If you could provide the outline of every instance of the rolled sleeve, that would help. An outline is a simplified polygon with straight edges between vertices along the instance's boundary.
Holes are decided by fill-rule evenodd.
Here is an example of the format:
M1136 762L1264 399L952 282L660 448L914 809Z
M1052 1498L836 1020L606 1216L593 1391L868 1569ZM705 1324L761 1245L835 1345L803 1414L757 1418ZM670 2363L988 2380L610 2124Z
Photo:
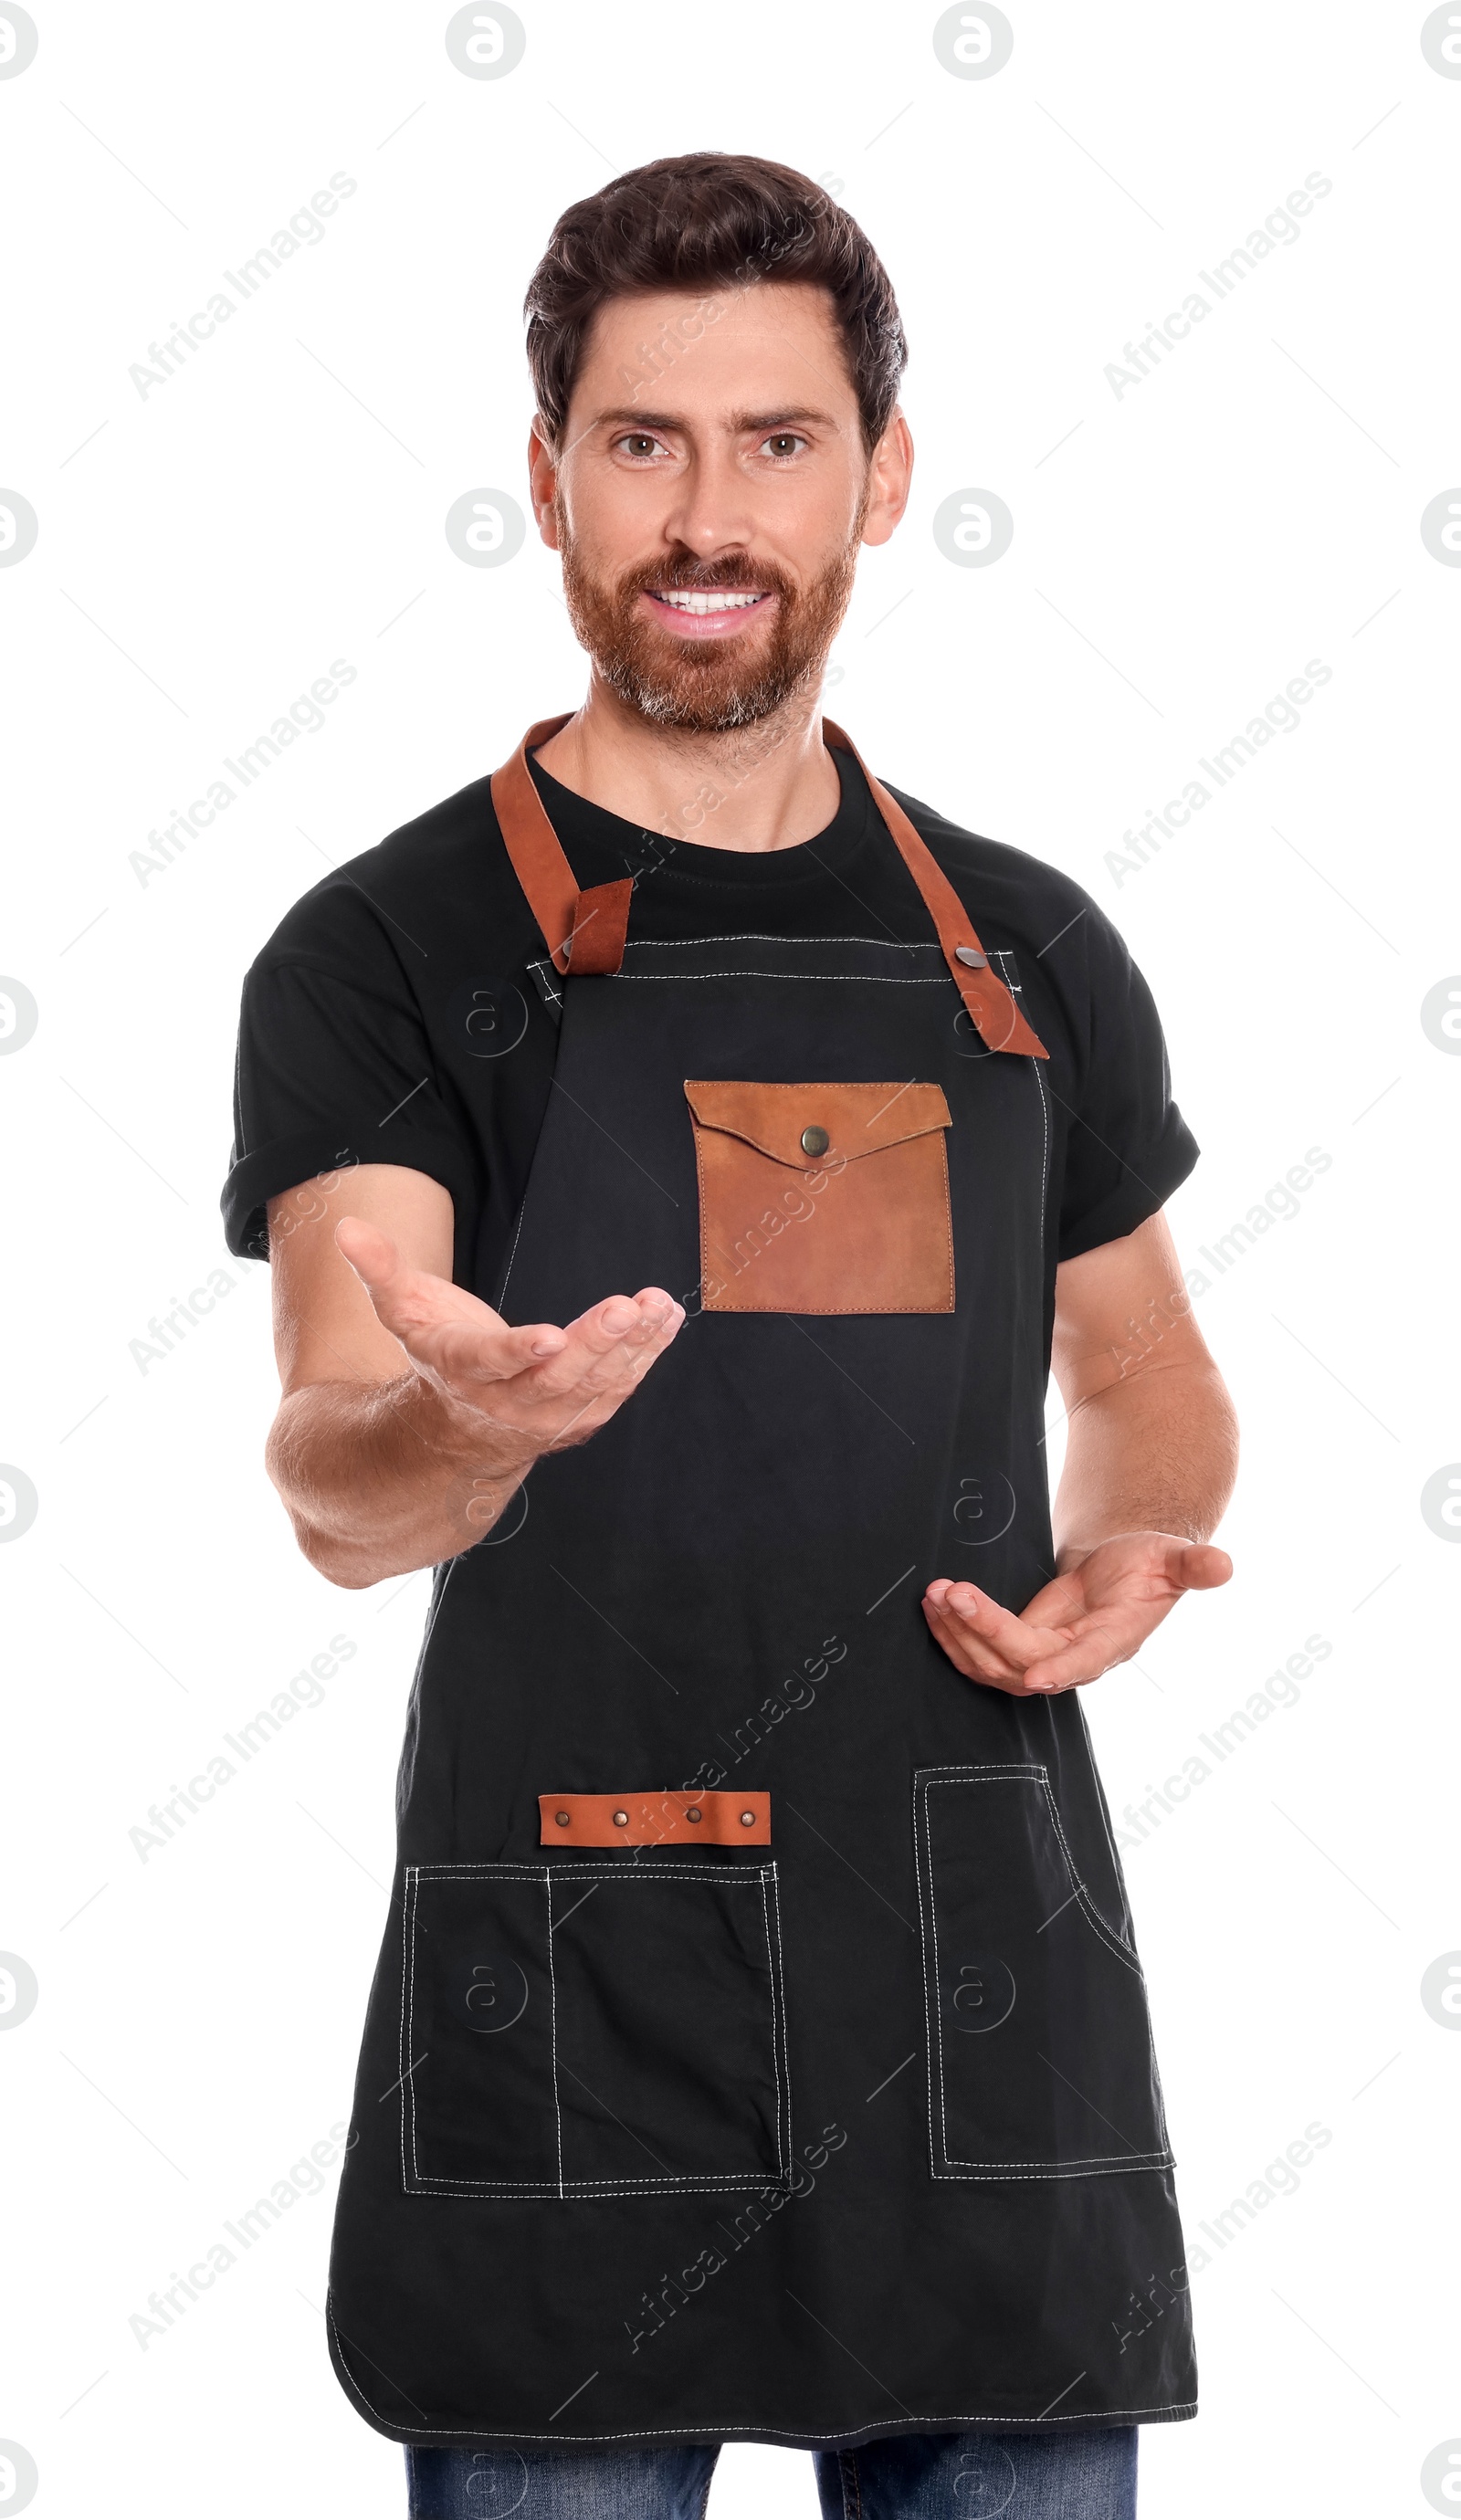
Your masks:
M235 1081L234 1146L221 1202L228 1247L239 1256L268 1258L266 1201L301 1184L368 1163L392 1163L415 1169L443 1184L460 1215L475 1196L476 1171L471 1148L442 1099L424 1026L410 993L389 968L347 974L323 954L270 947L248 973L244 986Z

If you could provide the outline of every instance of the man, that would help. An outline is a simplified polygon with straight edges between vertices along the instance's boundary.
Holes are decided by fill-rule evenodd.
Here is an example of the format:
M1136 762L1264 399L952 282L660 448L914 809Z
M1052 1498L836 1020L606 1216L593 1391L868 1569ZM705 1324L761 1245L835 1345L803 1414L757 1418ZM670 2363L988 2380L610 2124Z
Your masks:
M1076 1690L1136 1651L1183 1592L1226 1581L1230 1561L1209 1545L1234 1474L1232 1409L1191 1318L1161 1205L1194 1163L1147 989L1097 907L1064 877L881 786L818 706L860 544L887 542L906 508L913 447L895 401L906 350L890 283L865 237L815 184L766 161L706 154L643 167L564 215L528 292L532 504L592 670L583 707L533 727L510 761L318 885L284 921L245 986L229 1238L273 1258L282 1398L268 1463L309 1561L345 1587L436 1569L399 1774L399 1868L366 2028L332 2258L330 2335L338 2375L368 2421L406 2447L413 2513L699 2514L724 2439L809 2448L827 2513L984 2512L1113 2520L1134 2509L1136 2426L1194 2412L1194 2363L1172 2164L1129 1913ZM1070 1427L1052 1535L1042 1427L1051 1351Z

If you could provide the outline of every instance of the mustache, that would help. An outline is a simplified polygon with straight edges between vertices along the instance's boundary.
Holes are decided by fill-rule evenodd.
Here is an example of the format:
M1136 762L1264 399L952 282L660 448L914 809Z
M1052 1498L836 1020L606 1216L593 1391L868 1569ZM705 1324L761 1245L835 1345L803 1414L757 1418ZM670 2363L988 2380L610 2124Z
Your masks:
M635 569L620 581L620 592L627 598L639 592L712 592L729 588L741 592L787 594L793 590L785 573L764 563L753 563L731 557L707 564L688 560Z

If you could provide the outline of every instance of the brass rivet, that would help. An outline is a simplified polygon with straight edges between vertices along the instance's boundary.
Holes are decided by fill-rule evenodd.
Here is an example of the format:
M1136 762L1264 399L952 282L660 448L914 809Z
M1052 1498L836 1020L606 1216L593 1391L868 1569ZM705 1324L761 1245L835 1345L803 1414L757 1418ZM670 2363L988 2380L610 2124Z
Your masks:
M756 1817L755 1813L752 1811L745 1811L740 1815L742 1825L752 1826L755 1824Z
M808 1156L819 1157L827 1152L831 1138L825 1129L816 1125L810 1125L802 1131L799 1142L802 1149Z
M627 1825L628 1814L621 1810L614 1813L612 1817L615 1824L621 1826Z
M563 1826L570 1825L571 1816L567 1811L560 1811L555 1815L556 1824Z
M987 957L980 950L965 946L955 947L956 959L969 968L987 968Z
M691 1822L700 1822L703 1814L699 1808L688 1809L685 1815L686 1820Z

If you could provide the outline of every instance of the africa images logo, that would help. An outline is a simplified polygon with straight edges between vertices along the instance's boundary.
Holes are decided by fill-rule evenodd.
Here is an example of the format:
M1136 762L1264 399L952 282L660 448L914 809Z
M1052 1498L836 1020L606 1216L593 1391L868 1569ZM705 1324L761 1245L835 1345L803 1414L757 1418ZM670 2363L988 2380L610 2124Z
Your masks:
M355 178L339 169L270 238L235 269L226 267L222 276L229 289L215 288L203 306L172 327L162 339L149 342L147 360L132 361L127 372L140 398L145 402L152 390L168 382L201 347L279 272L285 262L302 249L320 244L328 234L324 222L358 190Z

